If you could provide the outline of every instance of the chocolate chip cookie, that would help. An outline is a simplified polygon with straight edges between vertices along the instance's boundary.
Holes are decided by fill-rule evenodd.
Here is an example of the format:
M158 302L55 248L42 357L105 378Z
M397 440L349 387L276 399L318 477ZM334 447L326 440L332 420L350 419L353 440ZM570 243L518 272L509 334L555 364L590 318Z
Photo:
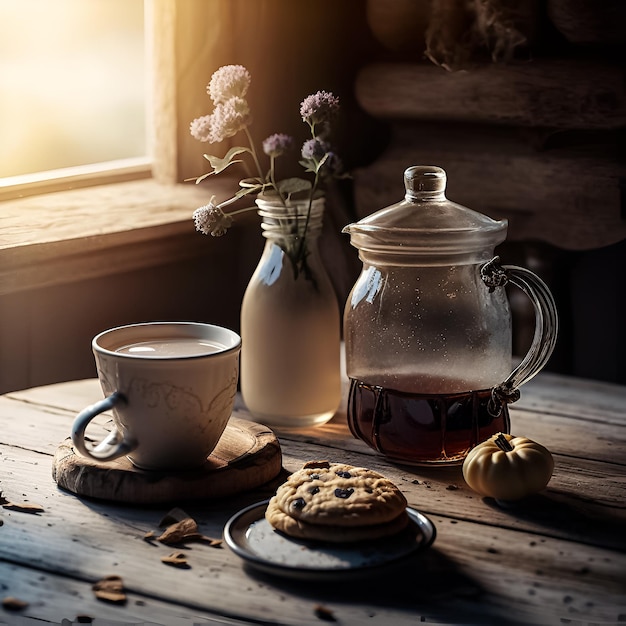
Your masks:
M265 517L274 528L293 537L339 543L353 542L381 538L398 533L409 524L405 497L391 481L379 474L366 468L325 461L313 461L305 464L302 469L295 472L279 488L268 504Z
M298 520L284 513L277 504L276 499L272 497L266 511L265 517L273 527L291 537L335 543L346 543L377 539L393 535L404 529L409 524L409 518L405 509L397 517L386 523L360 526L319 525Z
M310 524L348 527L384 524L398 517L406 508L407 502L400 490L388 479L370 469L338 463L320 462L307 463L301 470L295 472L278 489L275 496L276 504L283 513L297 520Z

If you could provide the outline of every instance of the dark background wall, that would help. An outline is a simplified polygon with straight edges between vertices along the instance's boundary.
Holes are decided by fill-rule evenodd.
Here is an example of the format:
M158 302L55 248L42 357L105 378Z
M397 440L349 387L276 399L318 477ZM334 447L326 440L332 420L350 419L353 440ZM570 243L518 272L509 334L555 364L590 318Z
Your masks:
M544 278L555 295L562 322L557 347L547 369L615 382L626 382L625 296L626 232L624 145L626 102L623 59L626 3L619 0L492 0L485 2L394 0L257 0L223 0L217 3L191 0L180 3L177 26L180 32L177 54L178 183L201 172L203 148L188 135L189 120L206 113L207 97L204 88L214 70L224 63L244 63L253 75L251 102L255 112L254 136L259 140L273 132L305 132L297 113L301 99L319 89L332 90L342 99L342 111L335 140L353 178L330 189L322 248L342 306L361 265L341 227L403 197L403 169L416 164L440 165L449 173L449 198L496 218L509 220L509 238L499 251L504 263L524 265ZM171 264L154 255L149 267L18 292L0 295L0 391L95 375L88 340L105 327L135 321L170 318L215 321L238 329L240 299L263 246L256 218L244 220L222 241L209 240L200 248L189 219L190 258ZM516 354L523 354L532 333L532 312L526 299L512 291ZM203 34L216 16L207 14L209 7L219 10L224 28L200 47L187 35L194 27ZM478 5L494 9L488 30L479 28Z

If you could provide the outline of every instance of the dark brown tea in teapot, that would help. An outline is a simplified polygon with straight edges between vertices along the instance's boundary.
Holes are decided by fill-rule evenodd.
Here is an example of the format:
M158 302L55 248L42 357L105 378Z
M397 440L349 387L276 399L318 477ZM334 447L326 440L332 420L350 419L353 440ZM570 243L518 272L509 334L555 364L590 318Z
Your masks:
M413 166L404 171L405 198L343 228L364 265L346 300L343 323L347 374L352 381L348 415L353 434L392 460L411 464L438 465L460 463L472 446L509 427L507 405L519 399L519 387L540 371L554 350L559 320L553 298L543 280L525 268L502 264L494 249L506 239L507 220L496 220L445 198L446 172L437 166ZM530 348L519 364L512 370L511 314L506 285L514 285L530 298L535 312L535 331Z
M496 417L489 410L492 393L491 389L449 394L419 394L394 390L352 379L350 389L347 414L349 426L353 435L389 458L405 464L426 465L461 463L470 449L497 432L509 432L510 426L507 406L502 404Z

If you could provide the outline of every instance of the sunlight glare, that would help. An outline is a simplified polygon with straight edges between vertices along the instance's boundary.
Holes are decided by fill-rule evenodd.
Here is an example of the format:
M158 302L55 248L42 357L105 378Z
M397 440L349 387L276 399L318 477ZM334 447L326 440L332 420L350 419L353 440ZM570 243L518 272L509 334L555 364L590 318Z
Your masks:
M144 155L146 151L143 16L143 0L0 0L0 177Z

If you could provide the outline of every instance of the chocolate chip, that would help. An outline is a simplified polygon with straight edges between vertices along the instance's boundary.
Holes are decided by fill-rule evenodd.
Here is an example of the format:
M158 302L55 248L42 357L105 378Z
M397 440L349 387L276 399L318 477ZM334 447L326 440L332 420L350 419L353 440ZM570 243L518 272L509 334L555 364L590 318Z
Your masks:
M318 474L311 474L310 477L311 480L318 480L320 479L320 475Z
M318 486L313 486L315 487L311 487L308 491L310 494L314 495L318 493L319 493L320 489Z
M297 510L299 510L303 509L306 505L306 501L302 498L298 498L294 500L293 500L291 504L291 507Z
M352 488L346 489L336 488L334 494L337 498L346 499L350 497L354 491L354 489Z
M337 471L336 474L341 477L344 478L350 478L353 476L347 471Z

